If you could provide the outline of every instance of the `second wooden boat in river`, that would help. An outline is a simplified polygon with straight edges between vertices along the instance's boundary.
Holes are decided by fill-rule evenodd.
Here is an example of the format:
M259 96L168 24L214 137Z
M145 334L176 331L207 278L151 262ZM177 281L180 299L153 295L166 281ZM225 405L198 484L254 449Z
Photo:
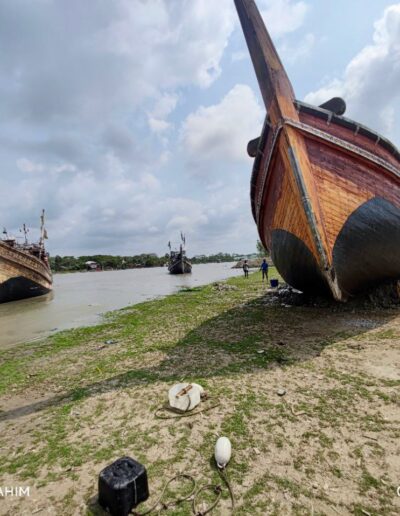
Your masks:
M168 244L170 251L168 269L171 274L184 274L191 273L192 269L192 265L186 256L185 246L186 242L185 236L181 233L181 242L178 250L174 251L171 248L171 243Z

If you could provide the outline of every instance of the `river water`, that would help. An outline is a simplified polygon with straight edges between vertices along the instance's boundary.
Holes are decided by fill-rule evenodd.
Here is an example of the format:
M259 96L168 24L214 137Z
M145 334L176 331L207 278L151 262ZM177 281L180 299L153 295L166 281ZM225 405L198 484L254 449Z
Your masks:
M183 287L191 287L206 284L240 274L241 270L231 268L233 263L223 263L219 264L193 265L192 274L182 275L169 275L166 267L114 271L59 274L54 275L54 291L49 295L4 304L0 304L0 349L9 348L18 343L39 339L56 331L70 328L95 324L101 321L101 315L105 312L173 293Z

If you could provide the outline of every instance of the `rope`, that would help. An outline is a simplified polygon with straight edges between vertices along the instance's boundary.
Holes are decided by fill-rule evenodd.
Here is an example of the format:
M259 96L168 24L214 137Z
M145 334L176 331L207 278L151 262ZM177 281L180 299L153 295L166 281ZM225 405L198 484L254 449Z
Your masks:
M154 416L159 419L178 419L182 417L190 417L213 409L220 405L219 402L199 410L193 411L189 411L187 410L183 412L177 409L175 409L167 404L155 410ZM171 415L163 415L159 413L165 411L171 412L176 414L175 416Z
M144 516L152 512L156 509L159 504L162 504L157 514L160 514L162 511L179 504L190 499L195 493L197 488L196 481L192 475L186 474L177 474L166 482L162 490L160 497L156 501L151 508L142 513L134 511L133 514L135 516ZM190 480L193 486L191 492L185 496L169 502L162 502L165 492L171 483L178 478L184 478Z
M231 506L231 509L233 515L235 508L235 503L233 491L231 485L227 476L225 467L223 468L218 468L219 473L221 477L225 483L228 489L230 495L232 508Z
M157 506L161 505L157 512L159 515L165 510L178 505L183 502L192 499L192 511L195 516L205 516L211 512L219 503L222 495L222 486L218 484L209 484L197 489L197 484L195 479L192 475L181 473L183 474L178 474L168 480L165 484L159 497L153 505L149 509L142 513L133 511L133 516L144 516L156 511ZM180 478L189 480L192 484L192 489L188 495L164 503L162 500L169 485L175 480ZM203 511L197 510L197 500L200 494L205 491L212 491L216 496L216 497L213 503ZM233 491L226 474L225 468L218 468L218 471L221 477L228 489L231 500L231 510L233 515L235 508L235 504Z
M192 508L194 516L204 516L212 511L218 504L220 500L222 493L222 489L220 485L215 485L209 484L199 489L194 496L192 504ZM217 495L216 499L212 505L208 507L205 511L197 511L196 506L196 499L202 491L206 490L213 490ZM228 489L230 495L231 501L231 512L233 515L235 508L235 504L233 491L227 476L225 468L219 468L217 464L218 471L221 477Z
M220 500L222 493L222 489L220 485L209 484L200 488L196 493L193 498L192 505L192 511L195 516L204 516L212 511L216 507ZM206 509L207 510L201 511L197 510L196 505L196 499L200 493L207 490L211 490L217 495L215 500L213 504Z
M192 500L192 511L195 516L204 516L212 511L218 504L222 495L222 489L221 485L208 484L198 489L195 478L191 475L182 473L174 476L165 483L160 496L156 501L151 508L142 513L132 512L136 516L144 516L154 512L159 504L158 514L161 514L162 511L186 501ZM154 416L159 419L178 419L182 417L190 417L213 409L220 405L219 402L199 410L189 411L190 405L190 396L189 403L184 412L172 407L167 403L154 411ZM192 490L188 495L169 502L161 502L169 485L175 480L181 478L189 480L192 484ZM200 493L207 490L215 493L216 497L212 505L203 511L197 510L196 501ZM232 506L232 515L235 507L233 491L226 475L225 468L219 468L217 464L218 472L226 485L230 495ZM176 414L172 415L161 414L167 411Z

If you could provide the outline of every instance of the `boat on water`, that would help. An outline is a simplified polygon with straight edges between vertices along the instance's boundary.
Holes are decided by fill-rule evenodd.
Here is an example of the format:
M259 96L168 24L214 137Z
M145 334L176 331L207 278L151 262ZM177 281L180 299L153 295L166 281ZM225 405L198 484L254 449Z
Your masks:
M262 19L254 0L234 0L261 91L267 113L261 136L249 142L247 151L254 160L251 182L251 200L252 210L262 243L271 253L272 259L279 272L288 284L304 292L331 294L336 300L345 301L359 292L385 281L400 279L400 152L390 141L376 132L344 116L346 106L344 100L335 97L318 107L296 100L292 86Z
M44 241L47 237L47 233L44 226L44 209L41 216L41 235L38 243L29 243L27 236L28 230L23 225L24 243L17 242L16 238L9 235L4 228L3 232L4 237L0 238L0 303L3 303L46 294L52 290L52 275L49 263L49 256L45 249Z
M185 246L186 242L185 236L181 232L181 242L179 246L179 250L172 250L171 244L169 241L168 246L170 250L168 268L170 274L182 274L191 273L192 269L192 265L186 256Z

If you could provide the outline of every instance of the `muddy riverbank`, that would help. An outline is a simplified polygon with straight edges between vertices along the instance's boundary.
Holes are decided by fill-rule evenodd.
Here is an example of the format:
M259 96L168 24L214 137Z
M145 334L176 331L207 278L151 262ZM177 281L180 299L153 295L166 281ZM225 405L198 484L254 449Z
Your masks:
M0 304L0 351L19 343L42 338L56 331L95 324L101 321L102 315L106 312L175 292L181 288L201 285L238 275L242 271L232 270L233 263L195 264L192 274L182 275L170 275L165 267L98 272L72 273L55 274L54 279L54 291L47 295L10 303Z
M235 493L238 514L396 515L400 510L397 488L400 484L400 401L400 312L398 308L375 308L349 305L295 306L283 302L261 282L261 275L255 272L248 281L241 277L227 280L228 287L210 286L187 288L172 295L117 311L100 325L58 333L45 340L10 349L2 354L0 370L0 415L1 431L0 474L3 486L29 485L31 497L6 498L0 506L0 514L106 514L96 505L97 475L103 467L124 454L134 457L148 468L151 497L146 507L157 497L165 480L182 470L194 475L200 485L220 481L211 461L217 434L230 437L234 454L227 470ZM168 387L183 379L200 383L220 405L208 413L178 420L158 420L154 411L165 401ZM230 502L226 491L215 514L228 514ZM168 514L190 515L190 503Z

